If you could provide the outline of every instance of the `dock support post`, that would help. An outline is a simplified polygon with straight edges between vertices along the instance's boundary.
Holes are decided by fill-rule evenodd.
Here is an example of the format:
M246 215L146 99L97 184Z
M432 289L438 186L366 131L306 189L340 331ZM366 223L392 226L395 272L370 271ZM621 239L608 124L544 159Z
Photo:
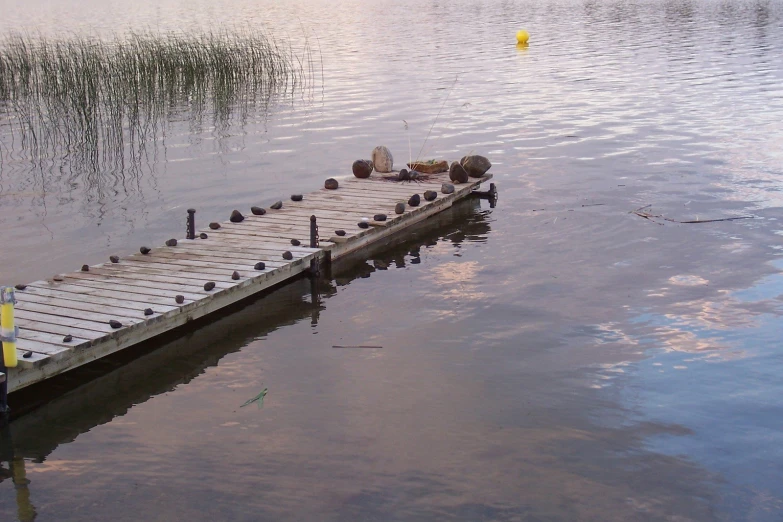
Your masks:
M488 199L491 208L495 208L498 198L498 192L495 184L490 182L489 190L485 191L474 190L471 194L483 199Z
M8 422L8 418L10 411L8 407L7 400L8 391L7 390L8 383L7 382L7 375L8 371L3 361L3 357L0 357L0 427L4 426Z
M196 210L191 208L187 210L188 214L186 226L186 239L192 240L196 238L195 229L195 217L194 217Z
M318 234L317 219L315 215L311 215L310 220L310 248L319 248L319 239ZM317 255L310 261L310 275L317 278L320 274L319 257Z

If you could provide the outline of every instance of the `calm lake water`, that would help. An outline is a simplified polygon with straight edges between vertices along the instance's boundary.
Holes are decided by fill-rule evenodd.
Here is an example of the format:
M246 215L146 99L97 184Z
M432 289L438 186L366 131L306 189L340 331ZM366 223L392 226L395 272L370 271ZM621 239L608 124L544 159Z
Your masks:
M320 304L311 304L309 282L298 281L180 337L92 366L50 387L53 401L11 423L13 468L31 482L17 489L0 463L0 520L149 520L770 521L783 520L783 116L783 1L354 0L97 2L0 0L0 34L16 31L49 35L260 27L299 50L306 42L315 52L310 87L275 102L267 112L227 126L174 118L142 164L131 169L89 173L59 159L33 167L5 122L0 124L0 220L3 242L0 283L28 282L184 235L185 208L196 207L200 224L227 218L229 211L316 189L326 177L349 174L350 164L381 143L391 148L399 165L424 144L424 156L456 159L471 151L490 157L501 200L496 208L475 200L460 204L395 245L384 245L369 261L341 267L322 287ZM518 48L513 36L520 27L531 31L530 45ZM264 407L238 407L267 387ZM752 219L691 224L677 222L742 216ZM332 349L353 344L380 345L380 350ZM652 220L630 213L646 205Z

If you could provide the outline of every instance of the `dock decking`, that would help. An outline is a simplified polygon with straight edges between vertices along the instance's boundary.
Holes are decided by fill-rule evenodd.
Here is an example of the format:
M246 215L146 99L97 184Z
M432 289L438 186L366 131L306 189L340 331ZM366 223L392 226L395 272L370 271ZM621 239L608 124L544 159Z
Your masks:
M218 230L202 229L208 239L178 240L176 246L154 248L147 254L139 253L123 257L117 262L90 266L89 270L64 273L47 280L33 282L16 292L16 317L19 330L17 345L19 365L8 370L8 391L17 390L154 337L267 289L299 274L309 268L311 260L326 257L335 260L450 207L454 202L468 195L491 175L455 186L455 192L447 195L441 193L441 183L449 181L447 174L432 176L422 182L389 182L375 175L368 179L340 179L337 190L322 189L304 196L300 202L285 200L280 210L266 209L266 215L256 216L241 209L246 219L240 223L223 222ZM406 201L414 194L422 195L427 190L437 191L438 198L428 203L422 196L419 207L409 207ZM320 241L318 248L309 248L312 215L317 218ZM393 210L398 202L406 202L405 213L398 215ZM364 218L369 218L369 228L363 229L357 225ZM373 221L375 214L386 214L387 221ZM214 282L214 290L205 290L204 284ZM287 250L293 258L287 261L281 256ZM263 270L254 269L258 262L266 264ZM341 237L334 233L340 228L347 233ZM302 246L292 246L291 239L299 240ZM238 281L231 278L235 271L240 275ZM180 305L175 299L177 295L184 299Z

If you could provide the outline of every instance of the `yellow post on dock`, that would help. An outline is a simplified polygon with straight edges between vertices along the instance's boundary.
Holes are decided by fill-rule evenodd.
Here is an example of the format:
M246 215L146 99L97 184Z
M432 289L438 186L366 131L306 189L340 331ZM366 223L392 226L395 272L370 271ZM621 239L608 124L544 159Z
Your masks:
M16 333L14 313L14 306L15 302L14 291L13 287L3 287L0 291L0 338L2 338L3 358L5 367L11 368L18 366L18 361L16 349Z

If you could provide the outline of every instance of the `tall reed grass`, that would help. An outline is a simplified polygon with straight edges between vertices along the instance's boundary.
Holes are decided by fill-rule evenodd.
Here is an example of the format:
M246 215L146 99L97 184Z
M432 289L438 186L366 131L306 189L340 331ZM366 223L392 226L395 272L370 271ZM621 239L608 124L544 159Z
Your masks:
M184 34L131 33L105 40L79 36L55 39L16 34L0 40L0 121L4 118L21 145L33 158L50 158L62 152L74 160L74 155L97 168L105 162L123 162L143 153L144 143L158 136L168 118L188 111L188 117L200 119L210 114L217 124L237 115L244 119L252 109L265 110L274 97L292 93L307 86L313 75L309 43L298 54L260 33L246 30Z

